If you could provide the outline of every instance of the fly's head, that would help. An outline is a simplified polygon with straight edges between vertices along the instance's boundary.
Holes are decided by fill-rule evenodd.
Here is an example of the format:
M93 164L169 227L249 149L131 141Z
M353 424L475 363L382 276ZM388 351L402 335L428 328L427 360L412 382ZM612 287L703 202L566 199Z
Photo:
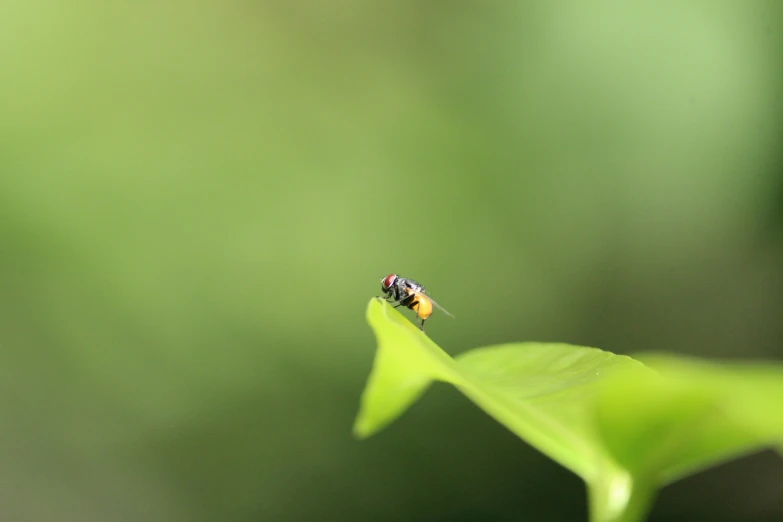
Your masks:
M381 280L381 288L384 293L388 295L392 293L392 289L397 281L398 277L396 274L390 274Z

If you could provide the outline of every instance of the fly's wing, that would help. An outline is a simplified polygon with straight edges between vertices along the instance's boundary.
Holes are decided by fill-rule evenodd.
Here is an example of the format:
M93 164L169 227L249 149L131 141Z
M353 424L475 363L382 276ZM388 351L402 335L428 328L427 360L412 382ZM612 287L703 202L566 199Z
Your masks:
M427 299L428 299L439 309L449 316L453 318L455 318L455 316L446 310L435 301L432 297L427 294Z
M409 295L413 295L419 293L425 295L428 300L432 302L433 305L454 319L454 315L449 312L444 308L437 303L430 295L429 291L422 285L415 280L405 278L405 285Z

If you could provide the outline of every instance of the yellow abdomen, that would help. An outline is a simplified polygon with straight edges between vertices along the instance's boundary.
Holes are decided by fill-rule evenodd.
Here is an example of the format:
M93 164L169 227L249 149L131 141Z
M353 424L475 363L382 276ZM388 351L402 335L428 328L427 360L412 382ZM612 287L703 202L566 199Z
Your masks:
M431 301L425 297L421 295L416 295L416 303L412 307L413 310L417 312L417 314L420 318L425 320L431 315L433 310L433 306Z

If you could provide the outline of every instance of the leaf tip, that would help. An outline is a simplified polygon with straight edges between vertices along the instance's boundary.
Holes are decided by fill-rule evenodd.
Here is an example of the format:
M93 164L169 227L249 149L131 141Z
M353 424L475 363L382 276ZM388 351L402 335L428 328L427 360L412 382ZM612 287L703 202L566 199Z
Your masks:
M369 320L373 313L379 311L378 307L382 307L385 301L379 297L375 296L369 299L366 311L366 315Z
M365 440L369 438L373 435L379 430L369 422L361 415L359 415L356 420L354 424L352 429L352 433L355 438L359 440Z

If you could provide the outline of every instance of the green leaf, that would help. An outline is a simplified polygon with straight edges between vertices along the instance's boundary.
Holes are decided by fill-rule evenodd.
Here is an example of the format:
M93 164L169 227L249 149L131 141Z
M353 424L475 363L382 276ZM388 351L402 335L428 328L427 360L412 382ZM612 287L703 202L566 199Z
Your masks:
M711 363L694 359L660 354L651 354L638 357L661 375L641 379L621 376L607 383L596 405L596 415L604 443L617 462L638 475L644 475L661 486L705 468L767 446L776 446L783 436L783 366L775 363Z
M521 343L479 348L452 359L408 320L382 300L372 299L366 314L378 340L376 359L364 393L354 429L358 437L368 437L398 417L436 380L451 383L499 422L533 446L584 479L589 490L590 516L594 522L630 522L643 520L660 486L694 471L765 445L779 446L783 436L783 372L780 367L763 364L745 367L709 365L664 355L647 356L648 367L634 359L591 348L563 344Z
M474 350L453 360L407 319L383 301L372 299L368 307L367 318L376 334L378 345L374 366L362 397L360 411L354 426L354 433L361 438L372 435L402 414L424 391L433 380L451 383L502 424L540 450L596 486L590 490L595 520L613 520L616 513L646 512L648 488L636 488L632 477L615 465L603 450L588 407L599 390L599 385L606 377L627 372L651 373L642 364L630 358L595 349L559 344L529 343L504 345Z
M641 364L629 358L594 349L558 344L527 343L496 346L469 352L453 360L429 338L388 304L374 299L368 306L368 320L377 335L378 347L373 369L363 395L361 409L355 424L355 433L361 437L369 436L382 428L401 414L414 402L434 379L453 384L491 415L514 432L582 477L596 475L600 455L595 455L595 436L583 404L596 390L596 384L603 378L624 368L645 371Z

